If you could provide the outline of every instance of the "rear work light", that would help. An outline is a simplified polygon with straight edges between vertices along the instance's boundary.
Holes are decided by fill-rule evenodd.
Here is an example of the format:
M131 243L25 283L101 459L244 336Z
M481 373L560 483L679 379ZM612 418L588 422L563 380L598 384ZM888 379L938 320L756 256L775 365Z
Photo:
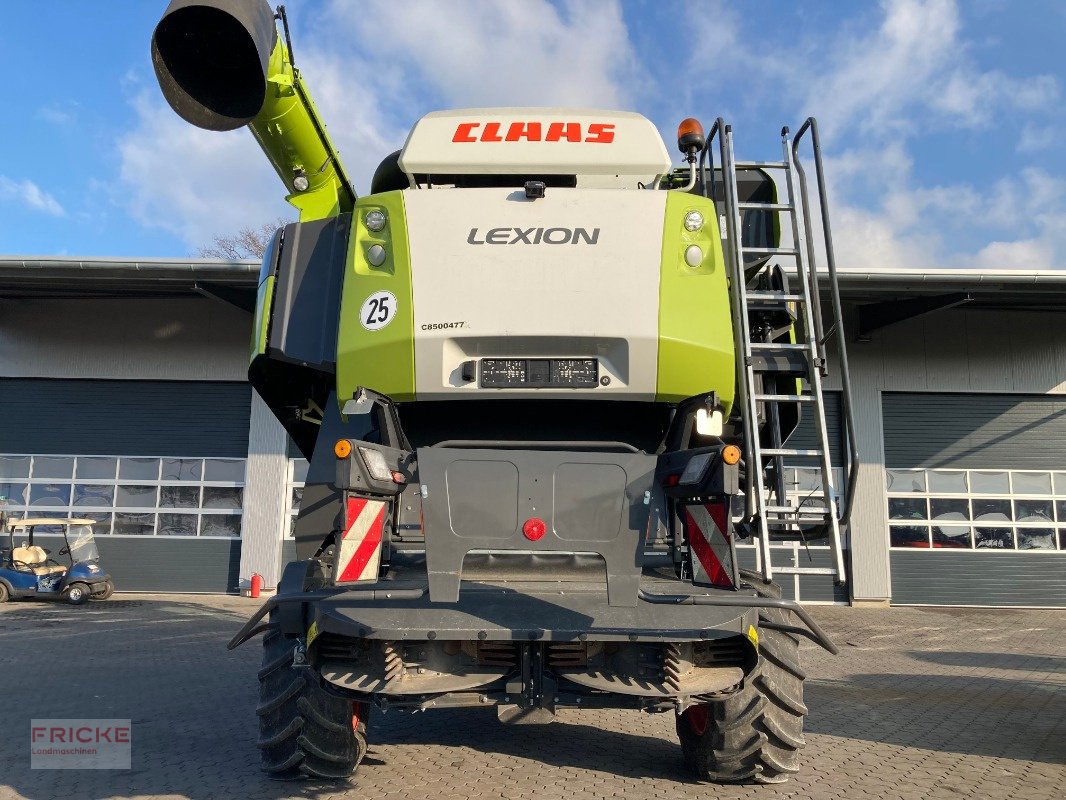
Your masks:
M681 485L689 485L699 483L705 474L714 454L713 452L707 452L698 455L690 459L680 477L678 483Z
M379 451L375 449L363 447L357 448L370 477L378 481L393 481L393 476L392 472L383 454Z
M383 453L373 448L359 447L358 451L370 477L377 481L389 481L401 485L406 483L407 477L401 472L390 468Z

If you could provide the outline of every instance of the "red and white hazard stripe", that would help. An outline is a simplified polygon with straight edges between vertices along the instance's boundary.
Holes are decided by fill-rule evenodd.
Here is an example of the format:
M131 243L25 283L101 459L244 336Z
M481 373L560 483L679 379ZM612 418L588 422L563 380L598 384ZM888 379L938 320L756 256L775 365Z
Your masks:
M684 515L687 538L692 552L693 583L735 589L733 578L734 570L733 559L728 530L727 508L726 504L694 504L684 506Z
M349 497L346 502L345 529L340 543L335 572L335 583L344 583L377 580L380 566L380 556L386 509L386 502L356 497Z

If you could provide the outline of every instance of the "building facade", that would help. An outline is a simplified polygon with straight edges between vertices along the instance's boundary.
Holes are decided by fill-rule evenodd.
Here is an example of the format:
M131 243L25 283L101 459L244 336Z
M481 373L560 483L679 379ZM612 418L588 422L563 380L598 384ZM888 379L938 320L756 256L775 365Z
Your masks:
M244 380L258 264L163 260L141 261L0 258L0 491L10 515L87 516L97 519L100 551L120 591L234 592L258 572L270 588L294 552L290 533L306 468L282 428ZM784 593L807 602L1066 607L1066 272L941 270L906 272L843 271L841 285L848 326L855 441L860 457L852 521L847 534L850 582L842 589L821 576L784 576ZM846 474L846 410L840 400L840 358L834 358L829 379L829 426L841 478ZM788 542L773 547L775 564L827 566L828 550ZM810 491L818 477L798 464L787 480L797 494Z

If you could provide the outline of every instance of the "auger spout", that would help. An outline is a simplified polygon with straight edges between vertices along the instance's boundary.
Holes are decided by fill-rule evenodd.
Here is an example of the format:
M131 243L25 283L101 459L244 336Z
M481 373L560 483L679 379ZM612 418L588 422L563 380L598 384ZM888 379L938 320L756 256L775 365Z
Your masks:
M327 218L351 211L356 195L298 70L293 64L290 48L278 32L275 14L265 0L173 0L155 29L151 45L153 66L163 95L175 112L193 125L207 130L228 131L247 125L289 192L285 199L299 210L301 221Z

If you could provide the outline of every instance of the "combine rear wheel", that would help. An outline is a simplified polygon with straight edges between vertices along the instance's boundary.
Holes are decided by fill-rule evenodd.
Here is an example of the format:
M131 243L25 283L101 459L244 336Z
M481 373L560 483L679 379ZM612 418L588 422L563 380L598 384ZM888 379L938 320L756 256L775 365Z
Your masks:
M798 641L791 635L765 627L759 627L759 663L737 691L723 699L691 707L677 718L677 729L686 761L700 779L728 783L780 783L798 771L799 751L804 746L803 723L807 710L803 702L804 673L800 667ZM780 598L780 588L775 584L765 584L758 575L742 570L742 577L763 597ZM787 612L776 609L761 609L759 622L788 623Z
M367 751L366 731L368 706L344 700L329 694L293 666L293 652L296 642L273 627L264 634L262 666L258 674L260 686L258 714L260 735L258 743L262 758L262 768L272 779L287 780L309 777L345 780L354 773Z

